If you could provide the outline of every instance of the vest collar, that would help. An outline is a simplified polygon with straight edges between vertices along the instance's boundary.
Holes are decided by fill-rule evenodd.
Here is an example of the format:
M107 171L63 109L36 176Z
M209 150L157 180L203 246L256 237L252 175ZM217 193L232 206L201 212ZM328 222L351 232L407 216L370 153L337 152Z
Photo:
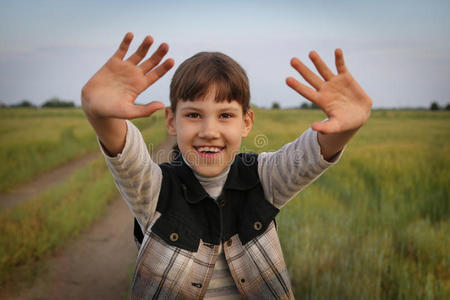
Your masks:
M236 156L230 168L223 190L231 189L234 190L246 190L250 189L260 182L257 172L257 168L251 168L250 166L257 164L257 155L242 153ZM182 183L183 192L187 202L194 204L199 202L204 199L210 197L195 176L192 169L186 164L181 154L179 154L172 163L176 170L179 178Z

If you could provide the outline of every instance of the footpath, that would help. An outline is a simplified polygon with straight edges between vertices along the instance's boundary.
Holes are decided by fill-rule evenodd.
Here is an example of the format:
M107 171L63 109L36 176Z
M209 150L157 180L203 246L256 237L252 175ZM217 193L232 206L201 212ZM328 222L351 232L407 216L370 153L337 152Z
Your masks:
M77 169L85 166L95 159L100 157L101 153L97 151L84 156L57 167L43 174L36 179L12 189L12 190L4 193L0 193L0 209L9 209L29 199L43 191L53 186L55 186L63 182Z

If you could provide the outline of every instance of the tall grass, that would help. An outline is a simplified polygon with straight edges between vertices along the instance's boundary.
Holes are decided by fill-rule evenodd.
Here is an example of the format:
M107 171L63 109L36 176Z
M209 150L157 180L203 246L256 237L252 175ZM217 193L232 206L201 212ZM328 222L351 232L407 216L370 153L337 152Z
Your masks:
M54 249L59 247L76 236L82 231L89 227L92 223L104 210L108 201L117 196L112 179L102 158L81 169L77 170L68 180L61 185L51 188L38 196L17 207L8 213L0 214L0 281L7 281L14 277L15 269L41 259Z
M25 182L61 164L98 149L95 134L81 109L0 109L0 192L8 190L17 185ZM163 122L163 112L159 112L150 118L139 119L133 122L142 130L149 128L156 122Z
M417 111L375 111L368 122L348 145L340 162L297 196L282 210L278 218L280 237L296 297L302 299L448 299L450 295L450 204L450 113ZM79 232L102 212L108 200L116 194L111 178L102 162L95 162L72 176L69 181L6 214L0 215L0 282L18 270L32 271L25 266L42 258ZM2 176L6 165L10 174L21 165L17 162L7 165L7 159L13 160L32 155L27 152L15 154L14 150L24 147L42 154L36 160L44 159L52 151L60 146L62 136L66 136L64 143L78 147L70 139L75 139L82 145L85 138L92 150L99 146L81 111L53 110L19 110L6 117L9 121L5 123L5 112L0 109L0 129ZM275 111L257 110L254 129L241 148L246 151L274 151L301 134L313 121L322 120L324 116L320 111L281 110ZM149 118L136 121L148 144L154 147L166 136L161 112ZM42 147L32 145L42 139L46 141ZM255 142L262 136L265 143ZM12 142L17 148L8 148ZM11 149L7 157L5 148ZM84 150L77 150L75 156Z
M81 110L73 109L0 109L0 162L1 166L0 173L0 191L4 191L18 184L29 180L38 174L49 170L57 165L93 150L95 146L95 137L87 122Z
M450 112L375 111L369 121L347 147L340 162L298 195L282 210L278 218L280 237L296 297L304 299L448 299L450 295L450 204ZM246 142L245 147L259 151L275 150L307 128L313 120L320 120L324 115L310 111L259 111L257 117L265 122L256 122L255 131ZM263 148L256 147L252 138L261 133L267 134L269 143Z
M35 274L35 263L62 246L69 240L74 238L81 232L89 228L96 219L103 214L109 201L118 196L112 177L102 157L74 172L66 181L41 193L12 209L0 212L0 286L4 283L10 283L18 278L33 279ZM156 147L165 139L166 134L163 119L163 114L160 112L149 118L134 121L137 127L143 129L143 135L148 143ZM39 112L35 115L19 109L16 114L24 114L22 120L15 125L28 124L24 129L34 124L33 118L41 119L40 114L53 116L56 111L49 110ZM78 111L68 111L62 110L64 114L62 118L66 117L70 120L44 119L49 124L47 132L52 132L50 124L54 122L53 127L57 127L59 122L67 124L79 114L80 119L85 117ZM92 144L87 147L98 149L98 142L94 139L86 139ZM86 128L86 135L93 135L91 128ZM41 139L35 139L34 143L39 143ZM59 133L55 133L56 138ZM42 138L46 138L45 134Z

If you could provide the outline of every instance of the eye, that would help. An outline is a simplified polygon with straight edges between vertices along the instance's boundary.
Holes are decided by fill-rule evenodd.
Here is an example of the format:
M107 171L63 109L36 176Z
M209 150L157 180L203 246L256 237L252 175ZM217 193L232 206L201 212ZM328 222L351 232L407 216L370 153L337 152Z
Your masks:
M229 113L222 113L220 116L220 118L224 118L225 119L234 117L233 116L233 114Z
M191 112L193 113L187 113L185 116L188 118L198 118L201 116L197 113Z

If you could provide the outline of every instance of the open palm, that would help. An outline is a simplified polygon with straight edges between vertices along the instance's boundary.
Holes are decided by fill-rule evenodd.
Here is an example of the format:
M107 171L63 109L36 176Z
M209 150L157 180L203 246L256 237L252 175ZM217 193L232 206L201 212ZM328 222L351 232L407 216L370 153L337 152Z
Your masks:
M317 122L312 124L312 128L323 133L339 133L358 129L366 122L369 116L372 103L370 98L356 81L347 69L345 65L342 50L338 49L335 52L336 67L338 74L334 74L326 65L316 52L311 52L310 57L321 77L318 76L302 63L299 59L295 58L291 59L291 64L313 88L306 86L290 76L286 81L289 86L323 110L329 119L325 122Z
M110 118L130 119L147 116L165 106L160 102L152 102L146 105L138 105L134 104L136 97L166 73L175 64L171 58L158 66L161 61L168 51L168 45L164 43L155 51L151 57L142 62L154 40L149 36L146 37L135 53L125 60L124 59L133 38L132 33L127 33L116 52L96 74L87 82L82 91L83 108L95 117Z

